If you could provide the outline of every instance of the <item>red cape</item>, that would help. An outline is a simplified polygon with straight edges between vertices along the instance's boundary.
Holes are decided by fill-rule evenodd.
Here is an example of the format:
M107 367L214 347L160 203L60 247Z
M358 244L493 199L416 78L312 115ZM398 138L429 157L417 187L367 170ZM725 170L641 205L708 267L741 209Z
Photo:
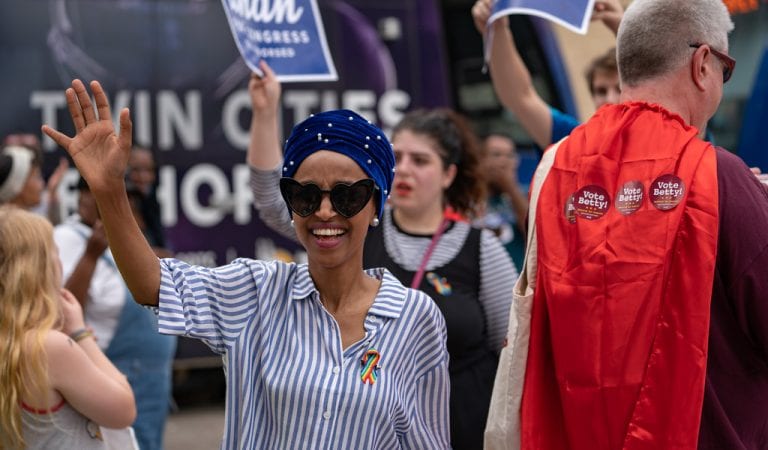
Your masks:
M605 107L561 144L552 169L542 187L537 212L538 267L521 414L522 448L539 450L696 449L706 370L710 306L718 232L718 195L715 152L711 145L697 138L697 129L687 126L681 118L655 105L632 103Z

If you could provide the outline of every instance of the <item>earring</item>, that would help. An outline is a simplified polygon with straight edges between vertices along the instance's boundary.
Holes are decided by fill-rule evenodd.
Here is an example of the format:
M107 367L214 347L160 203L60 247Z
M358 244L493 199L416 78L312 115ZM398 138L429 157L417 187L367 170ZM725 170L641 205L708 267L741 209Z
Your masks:
M293 228L295 228L295 221L292 219L291 218L290 225Z
M376 217L374 217L371 223L372 228L373 227L377 227L380 223L380 220Z

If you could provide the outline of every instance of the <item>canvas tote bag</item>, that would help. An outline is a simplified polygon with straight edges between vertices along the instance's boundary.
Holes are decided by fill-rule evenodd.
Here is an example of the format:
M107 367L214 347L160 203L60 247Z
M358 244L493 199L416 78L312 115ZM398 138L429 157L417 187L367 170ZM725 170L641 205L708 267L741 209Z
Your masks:
M553 164L561 140L545 152L532 180L531 195L528 216L528 235L524 261L519 277L513 289L513 300L510 312L507 335L507 343L500 354L484 437L484 446L486 450L518 450L521 446L520 423L520 410L530 334L530 322L537 268L536 235L536 208L542 185Z

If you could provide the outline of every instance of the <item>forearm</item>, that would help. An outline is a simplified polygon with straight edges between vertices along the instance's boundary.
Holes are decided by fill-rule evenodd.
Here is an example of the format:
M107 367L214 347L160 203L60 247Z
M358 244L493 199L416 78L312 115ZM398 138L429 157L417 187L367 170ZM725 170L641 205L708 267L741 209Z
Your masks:
M524 221L528 211L528 200L526 195L522 191L518 183L514 182L509 185L505 192L505 193L508 198L517 219L516 223L518 230L525 234L526 231Z
M81 339L78 343L92 362L96 365L98 369L122 387L131 392L131 388L125 375L118 370L113 364L104 354L98 346L95 339L91 336Z
M78 262L69 278L66 281L64 287L72 293L85 310L88 298L88 291L95 269L99 256L91 254L86 247L86 249Z
M48 198L47 212L47 216L50 222L55 226L61 223L61 206L57 196L54 191L50 191Z
M282 163L282 152L279 144L278 131L279 126L276 113L270 114L254 114L251 122L250 139L247 158L248 164L252 167L263 170L271 170Z
M262 221L273 230L290 239L297 240L295 230L291 225L291 216L279 191L278 183L281 174L279 166L277 166L265 171L251 166L251 173L250 184L254 199L254 205Z
M120 272L136 301L141 304L154 305L158 304L160 281L160 273L159 260L140 230L134 218L123 185L123 189L115 189L98 193L94 191L111 252Z
M503 21L496 21L493 25L490 59L490 72L495 91L503 105L512 111L536 143L543 148L547 147L551 142L551 133L552 121L548 106L538 94L534 88L531 76L515 45L512 33Z
M484 230L482 238L479 263L481 283L479 293L479 300L486 318L487 328L487 336L489 347L496 351L500 350L506 335L509 313L512 301L514 285L518 277L518 271L508 254L498 239L489 230Z

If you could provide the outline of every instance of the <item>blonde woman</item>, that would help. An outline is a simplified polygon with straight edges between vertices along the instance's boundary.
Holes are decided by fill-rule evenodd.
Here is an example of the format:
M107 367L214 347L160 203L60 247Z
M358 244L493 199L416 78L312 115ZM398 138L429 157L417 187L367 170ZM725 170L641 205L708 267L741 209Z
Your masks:
M51 224L42 217L12 206L1 206L0 211L0 344L0 449L106 449L100 427L123 428L131 425L136 415L133 394L125 378L109 361L99 349L92 335L85 327L80 304L70 292L61 288L61 268L57 249L53 242Z

